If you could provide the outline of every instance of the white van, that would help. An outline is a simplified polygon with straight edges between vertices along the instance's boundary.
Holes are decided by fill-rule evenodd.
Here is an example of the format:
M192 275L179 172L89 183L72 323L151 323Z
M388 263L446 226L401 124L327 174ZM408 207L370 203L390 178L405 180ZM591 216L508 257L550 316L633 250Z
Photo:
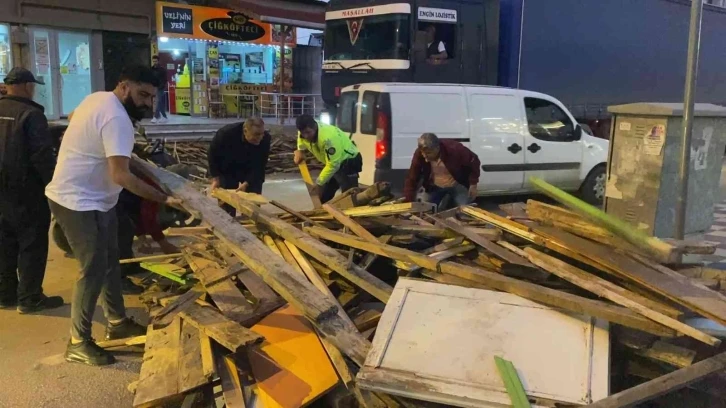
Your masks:
M336 122L342 130L351 134L363 157L363 171L360 177L360 184L371 184L377 181L390 181L396 190L401 188L417 146L417 139L422 133L431 132L442 138L458 140L479 156L482 170L478 187L479 195L497 195L533 192L528 180L530 176L537 176L565 190L579 191L585 200L592 203L601 203L604 197L608 141L591 136L576 122L571 114L557 99L544 94L522 90L497 87L443 84L389 83L368 83L346 87L341 91Z

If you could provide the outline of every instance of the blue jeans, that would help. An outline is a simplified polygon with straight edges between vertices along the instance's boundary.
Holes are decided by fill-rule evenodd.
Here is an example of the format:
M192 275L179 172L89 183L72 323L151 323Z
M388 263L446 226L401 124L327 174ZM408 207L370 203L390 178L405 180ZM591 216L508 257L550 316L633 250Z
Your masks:
M158 119L162 116L167 119L166 111L167 107L166 98L166 92L163 88L158 88L156 94L156 110L154 114L154 119Z
M440 207L443 199L448 195L450 198L448 207L451 207L451 200L456 207L469 204L471 201L469 197L468 188L458 183L455 186L443 188L435 186L431 187L430 191L421 193L419 198L423 201L433 203ZM439 211L446 209L444 208L438 208Z

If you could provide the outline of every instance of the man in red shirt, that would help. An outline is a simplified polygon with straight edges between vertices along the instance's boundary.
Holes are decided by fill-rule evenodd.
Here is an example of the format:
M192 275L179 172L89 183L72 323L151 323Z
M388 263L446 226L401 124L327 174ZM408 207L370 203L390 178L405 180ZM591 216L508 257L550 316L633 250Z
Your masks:
M412 162L405 182L404 191L405 200L409 202L414 201L419 184L422 182L425 193L420 197L422 201L429 202L440 205L445 196L450 196L456 206L466 205L477 196L477 186L480 174L480 163L478 156L458 141L447 139L439 139L434 133L425 133L418 140L418 147L413 156Z

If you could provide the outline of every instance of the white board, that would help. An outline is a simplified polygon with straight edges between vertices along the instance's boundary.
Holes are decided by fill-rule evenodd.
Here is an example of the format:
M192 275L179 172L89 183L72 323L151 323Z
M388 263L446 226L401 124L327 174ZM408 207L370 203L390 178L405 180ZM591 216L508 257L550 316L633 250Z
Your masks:
M362 388L430 401L465 407L499 407L511 404L494 362L495 355L512 361L518 372L528 396L537 400L584 404L606 397L609 390L609 336L607 322L587 316L570 314L547 307L511 294L410 279L400 279L382 315L369 355L357 378Z

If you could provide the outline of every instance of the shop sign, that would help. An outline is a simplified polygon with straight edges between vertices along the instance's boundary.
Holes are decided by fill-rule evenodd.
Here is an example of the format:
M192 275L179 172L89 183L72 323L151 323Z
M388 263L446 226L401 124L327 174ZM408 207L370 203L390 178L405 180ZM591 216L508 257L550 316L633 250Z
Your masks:
M281 40L273 35L273 28L270 24L256 21L247 14L231 10L198 6L190 6L174 3L156 2L157 22L157 35L178 38L248 42L260 44L279 44ZM297 42L293 31L286 39L286 44L293 45Z
M245 15L238 13L230 12L228 18L218 18L206 20L201 23L201 29L206 33L214 37L226 40L235 41L251 41L256 40L262 37L266 34L265 28L253 22Z
M247 84L241 83L243 84L225 84L220 86L220 93L225 94L253 94L263 92L272 92L274 88L270 85L263 85Z
M457 10L422 7L418 7L418 21L430 21L437 22L456 23L457 21Z

